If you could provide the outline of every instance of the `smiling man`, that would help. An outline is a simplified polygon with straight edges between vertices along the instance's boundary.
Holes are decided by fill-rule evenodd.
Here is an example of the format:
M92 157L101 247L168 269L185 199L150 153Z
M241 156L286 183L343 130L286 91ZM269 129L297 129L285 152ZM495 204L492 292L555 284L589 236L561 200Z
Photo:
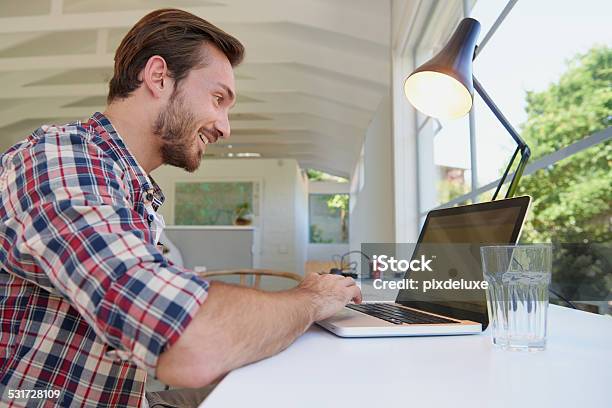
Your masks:
M117 50L105 113L95 113L88 121L39 128L0 157L0 401L9 406L39 406L43 400L50 406L125 407L184 407L197 405L208 392L206 386L232 369L272 355L287 347L315 321L331 316L351 300L361 302L360 292L352 279L333 275L310 275L294 290L271 293L204 280L167 260L156 246L163 223L156 211L165 199L149 173L165 163L191 172L197 169L207 145L230 136L228 112L236 100L233 67L242 61L244 49L238 40L197 16L178 10L165 9L152 12L139 21L128 33ZM185 389L147 394L143 391L147 373L170 385Z

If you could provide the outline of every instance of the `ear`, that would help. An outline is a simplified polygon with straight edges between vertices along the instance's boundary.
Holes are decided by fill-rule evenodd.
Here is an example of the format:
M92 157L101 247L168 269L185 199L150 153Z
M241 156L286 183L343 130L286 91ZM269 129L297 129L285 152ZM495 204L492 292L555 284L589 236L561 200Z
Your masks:
M172 92L172 80L168 74L168 70L166 62L161 56L155 55L150 57L141 73L142 77L141 79L147 89L154 98L163 98L170 95Z

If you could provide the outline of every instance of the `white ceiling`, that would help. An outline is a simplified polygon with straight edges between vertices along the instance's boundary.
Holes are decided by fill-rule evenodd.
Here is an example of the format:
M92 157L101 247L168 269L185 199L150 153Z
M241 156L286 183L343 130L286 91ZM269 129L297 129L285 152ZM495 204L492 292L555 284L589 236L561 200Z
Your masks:
M4 150L44 123L61 123L87 118L94 110L104 110L107 84L112 72L114 50L123 36L137 20L153 9L164 7L178 7L203 17L239 38L245 45L247 53L244 63L236 69L238 101L230 117L232 132L230 140L219 146L211 146L209 153L222 158L229 152L256 152L267 158L296 158L301 166L321 169L342 176L349 176L359 153L364 133L383 96L388 92L390 77L390 0L177 0L173 1L139 0L1 0L0 7L0 148Z

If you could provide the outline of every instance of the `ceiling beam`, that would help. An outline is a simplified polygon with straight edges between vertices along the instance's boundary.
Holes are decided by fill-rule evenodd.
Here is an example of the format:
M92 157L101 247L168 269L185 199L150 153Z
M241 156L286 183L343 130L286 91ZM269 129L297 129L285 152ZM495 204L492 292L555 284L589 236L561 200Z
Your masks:
M13 71L20 71L39 70L43 68L48 69L71 69L86 68L113 67L114 54L76 54L45 56L23 57L0 58L0 72Z
M239 82L237 86L238 95L245 95L262 101L257 103L239 102L231 112L238 113L262 113L280 111L269 103L279 102L281 112L294 110L299 105L300 107L307 103L306 108L315 108L319 110L328 110L335 115L339 110L341 115L370 115L377 109L382 93L362 89L357 87L339 86L326 86L326 83L312 82L308 83L296 82L294 89L282 88L276 88L273 82L255 80ZM103 99L108 93L108 87L107 83L88 84L17 86L7 83L0 94L0 100L78 97L84 98L97 96ZM291 98L291 103L287 103L287 98Z
M373 81L385 87L388 83L388 62L371 61L360 56L348 56L344 59L339 59L336 53L328 51L318 51L314 48L306 49L302 52L299 48L289 48L280 53L267 50L259 54L254 51L248 55L246 61L250 64L289 64L296 62L315 68L323 68L338 74L345 74L360 79ZM112 68L114 64L114 54L108 53L104 54L81 54L0 58L0 72L17 71L28 71L39 70L43 67L47 69L59 69L100 68Z
M269 0L258 0L255 7L251 1L234 1L228 5L197 7L187 7L182 9L207 19L221 27L226 23L256 23L293 22L385 45L389 42L388 25L385 13L370 12L347 6L343 3L336 4L328 1L306 1L286 0L281 3ZM74 30L127 28L132 27L138 20L155 8L140 9L142 10L92 12L88 13L68 13L53 15L0 18L0 34L9 33L76 31ZM249 12L244 12L246 6Z
M354 140L361 140L365 129L339 122L328 118L302 113L296 114L282 114L268 121L232 121L231 126L232 130L247 133L251 131L258 133L269 130L271 134L287 132L300 132L315 129L320 134L343 139L347 141ZM63 117L78 119L85 119L93 113L90 109L80 107L60 108L51 105L42 100L36 103L24 105L20 104L0 112L0 127L8 126L33 116L42 119L52 119Z
M66 97L73 96L77 97L106 96L108 93L108 84L104 83L94 84L48 85L22 86L15 86L8 82L0 95L0 99L30 98L34 99L52 97Z
M376 109L381 96L381 92L374 92L354 87L339 86L335 87L326 87L324 83L313 82L309 83L296 82L294 89L282 88L275 88L273 83L261 83L257 80L240 82L237 85L238 94L250 96L257 99L261 98L265 102L282 101L283 109L290 108L291 104L286 103L288 97L301 97L324 106L331 106L335 105L356 113L360 112L368 114ZM105 97L108 93L108 87L107 83L89 84L14 86L7 82L0 94L0 100L4 99L29 98L34 99L59 97L91 97L96 96ZM267 108L263 103L251 103L253 113L259 112L263 113ZM235 112L245 104L239 102L232 112Z

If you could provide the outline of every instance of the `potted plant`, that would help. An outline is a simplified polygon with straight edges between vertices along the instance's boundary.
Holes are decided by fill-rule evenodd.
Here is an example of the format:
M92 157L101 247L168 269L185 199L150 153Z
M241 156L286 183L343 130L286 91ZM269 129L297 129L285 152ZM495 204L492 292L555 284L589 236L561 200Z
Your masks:
M234 210L234 225L241 225L239 226L251 225L253 221L253 216L250 205L247 201L236 206Z

